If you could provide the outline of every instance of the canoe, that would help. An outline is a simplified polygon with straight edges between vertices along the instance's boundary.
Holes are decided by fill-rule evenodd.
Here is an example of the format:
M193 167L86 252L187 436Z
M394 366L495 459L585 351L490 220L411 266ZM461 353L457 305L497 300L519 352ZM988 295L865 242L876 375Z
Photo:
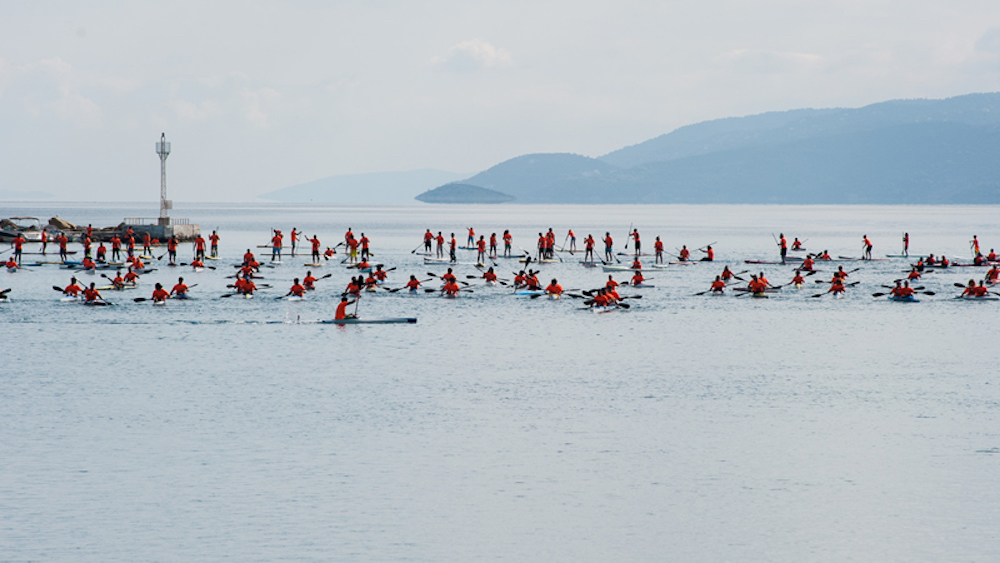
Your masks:
M891 295L887 297L890 301L901 302L911 302L915 303L920 301L913 296L895 296Z
M351 324L376 324L417 323L417 318L373 318L369 319L361 318L347 318L343 319L339 319L321 320L320 323L325 324L338 324L342 325Z

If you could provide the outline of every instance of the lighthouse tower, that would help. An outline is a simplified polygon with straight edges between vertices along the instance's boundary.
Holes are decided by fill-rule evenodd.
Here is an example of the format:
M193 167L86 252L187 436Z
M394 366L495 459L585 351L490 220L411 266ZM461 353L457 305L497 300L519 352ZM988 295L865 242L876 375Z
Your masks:
M166 198L166 160L170 153L170 143L165 140L165 133L161 133L161 137L160 141L156 143L156 151L159 156L161 163L161 180L160 209L158 223L161 226L170 226L169 211L172 207L172 202Z

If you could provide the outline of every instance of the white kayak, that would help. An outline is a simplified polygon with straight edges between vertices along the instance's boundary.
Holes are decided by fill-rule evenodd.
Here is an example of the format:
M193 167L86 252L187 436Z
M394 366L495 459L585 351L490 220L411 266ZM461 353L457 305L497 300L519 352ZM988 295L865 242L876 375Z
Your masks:
M608 265L604 265L602 268L604 272L630 272L641 271L641 269L637 269L629 267L623 266Z
M323 324L338 324L342 325L351 324L386 324L409 323L416 323L418 318L372 318L368 319L362 318L346 318L344 319L333 319L319 321Z

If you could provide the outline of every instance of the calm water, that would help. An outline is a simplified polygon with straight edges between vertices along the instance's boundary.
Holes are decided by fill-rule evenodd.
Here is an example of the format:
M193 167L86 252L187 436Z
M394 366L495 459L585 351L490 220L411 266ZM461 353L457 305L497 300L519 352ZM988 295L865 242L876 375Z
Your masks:
M874 239L876 255L898 252L901 232L910 231L912 253L932 252L969 260L968 240L977 233L985 248L1000 246L997 207L527 206L370 208L218 206L176 210L223 237L218 270L198 274L161 265L136 291L105 294L119 306L94 309L60 302L50 286L68 284L69 273L52 265L1 276L13 300L0 305L0 333L7 345L0 385L0 560L234 560L833 561L985 561L1000 553L1000 388L995 351L1000 304L951 301L972 268L927 275L925 286L939 293L914 305L871 298L880 285L900 276L906 261L868 263L850 277L862 282L843 299L809 298L820 285L763 299L695 297L728 262L738 272L744 259L774 259L772 232L807 239L807 248L859 256L863 233ZM332 273L306 303L272 300L306 272L300 257L263 272L272 288L254 300L218 299L244 249L268 241L268 228L297 228L333 244L349 226L370 236L378 260L396 268L393 282L444 270L409 254L426 228L464 235L468 225L487 235L508 228L526 249L543 228L599 235L610 230L621 248L630 222L640 228L647 248L658 234L669 248L716 243L718 263L659 270L630 311L599 316L577 309L579 301L529 300L501 288L479 289L456 300L382 293L363 298L361 316L416 316L419 324L341 327L263 322L330 318L349 273L333 263L313 273ZM0 215L35 215L103 226L151 212L126 205L4 205ZM567 259L543 269L542 279L557 277L565 288L595 288L608 276ZM183 274L197 299L157 308L130 299L148 296L155 281L171 285ZM779 284L792 276L790 266L752 266Z

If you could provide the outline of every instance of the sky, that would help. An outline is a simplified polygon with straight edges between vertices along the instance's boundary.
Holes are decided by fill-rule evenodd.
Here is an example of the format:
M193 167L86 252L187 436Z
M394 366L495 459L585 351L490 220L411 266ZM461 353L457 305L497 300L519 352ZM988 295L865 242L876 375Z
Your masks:
M634 1L380 1L106 2L0 0L0 200L41 195L65 201L156 201L159 196L159 162L154 146L163 131L173 146L168 162L168 196L175 201L251 201L259 194L332 175L426 169L474 173L515 156L537 152L569 152L595 157L703 120L801 108L854 107L899 98L936 98L1000 90L1000 2L952 0Z

